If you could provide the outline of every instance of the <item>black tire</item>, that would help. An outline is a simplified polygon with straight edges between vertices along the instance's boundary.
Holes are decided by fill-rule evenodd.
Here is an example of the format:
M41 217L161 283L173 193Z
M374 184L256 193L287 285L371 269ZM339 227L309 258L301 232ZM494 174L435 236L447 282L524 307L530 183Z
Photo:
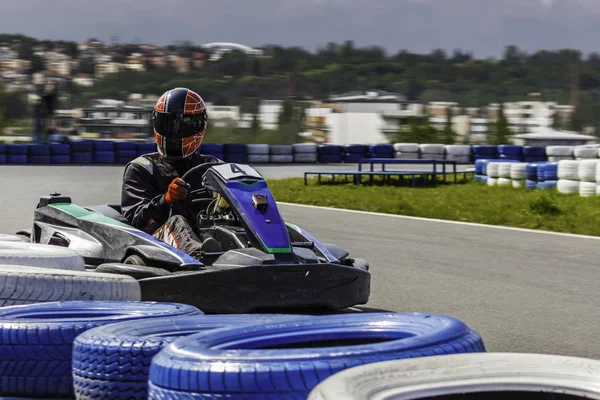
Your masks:
M141 256L133 254L129 256L124 260L124 264L127 264L141 266L145 266L147 265L145 261Z
M170 275L171 273L165 269L150 267L138 264L105 263L98 266L95 271L97 272L128 275L138 280L148 278L164 276ZM137 257L141 259L139 256L129 256L132 257Z

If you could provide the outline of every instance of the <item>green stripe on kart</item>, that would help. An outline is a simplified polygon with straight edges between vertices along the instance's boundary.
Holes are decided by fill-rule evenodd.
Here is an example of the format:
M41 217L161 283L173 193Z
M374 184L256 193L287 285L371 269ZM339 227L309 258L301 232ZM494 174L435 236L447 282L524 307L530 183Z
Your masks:
M54 203L49 206L56 208L69 214L77 218L94 222L129 228L133 228L129 225L128 225L116 220L105 216L99 213L93 212L75 204L69 203Z

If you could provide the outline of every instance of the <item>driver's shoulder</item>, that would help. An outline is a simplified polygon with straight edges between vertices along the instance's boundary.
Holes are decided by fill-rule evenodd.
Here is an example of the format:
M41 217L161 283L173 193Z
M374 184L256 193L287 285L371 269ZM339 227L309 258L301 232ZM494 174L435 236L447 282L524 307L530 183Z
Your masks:
M126 168L130 168L131 167L137 169L143 169L147 171L152 175L154 171L154 167L159 160L159 152L154 153L150 153L141 155L129 162Z

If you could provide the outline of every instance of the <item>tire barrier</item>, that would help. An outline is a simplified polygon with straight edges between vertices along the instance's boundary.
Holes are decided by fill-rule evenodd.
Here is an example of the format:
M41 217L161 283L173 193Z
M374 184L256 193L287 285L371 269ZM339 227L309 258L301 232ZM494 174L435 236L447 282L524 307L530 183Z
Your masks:
M274 399L287 398L306 398L312 389L329 376L348 368L380 361L461 353L475 353L486 352L480 335L462 322L450 317L428 314L406 313L358 313L352 314L317 316L265 324L206 331L179 339L162 349L152 360L149 372L148 399L248 398ZM337 342L333 351L332 342Z
M311 391L307 400L334 400L409 399L454 399L463 398L480 399L521 398L555 398L558 392L558 397L574 399L600 399L600 361L577 357L541 354L511 353L477 353L437 356L433 357L379 362L347 369L324 380Z
M78 335L92 328L112 323L153 318L203 314L197 308L187 305L172 303L105 301L75 301L73 302L57 302L0 308L0 352L2 356L2 384L0 388L0 396L9 396L49 398L60 396L73 396L72 362L73 342Z
M144 321L132 321L106 325L91 329L78 336L73 343L73 372L75 395L77 399L108 398L118 400L147 400L148 376L152 358L166 346L181 337L216 329L230 328L247 325L264 324L278 322L288 319L301 319L301 315L269 314L238 314L236 315L204 315L157 318Z

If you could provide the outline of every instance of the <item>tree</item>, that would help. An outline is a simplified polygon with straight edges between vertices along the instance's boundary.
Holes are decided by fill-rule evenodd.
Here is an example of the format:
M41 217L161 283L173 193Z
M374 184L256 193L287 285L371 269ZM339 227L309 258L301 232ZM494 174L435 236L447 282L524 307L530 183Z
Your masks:
M496 145L507 144L511 133L508 121L504 113L504 104L501 102L499 106L498 117L494 126L491 144Z
M450 105L447 109L447 118L445 127L443 132L442 139L443 143L446 144L454 144L456 140L456 133L455 131L454 133L452 119L453 121L453 113L452 108Z

